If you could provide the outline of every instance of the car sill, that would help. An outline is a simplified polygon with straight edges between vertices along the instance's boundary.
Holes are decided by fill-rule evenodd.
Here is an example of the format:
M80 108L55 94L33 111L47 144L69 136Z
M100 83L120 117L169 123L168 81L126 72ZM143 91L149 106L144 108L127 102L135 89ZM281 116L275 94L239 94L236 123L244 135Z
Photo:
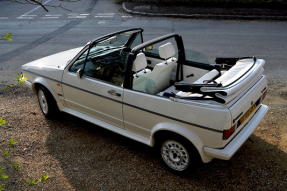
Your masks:
M153 140L136 134L130 132L105 122L94 118L85 114L81 113L69 108L66 107L61 110L62 111L68 113L72 115L80 118L87 121L100 126L107 129L112 131L129 138L147 145L151 146L155 145L153 143Z

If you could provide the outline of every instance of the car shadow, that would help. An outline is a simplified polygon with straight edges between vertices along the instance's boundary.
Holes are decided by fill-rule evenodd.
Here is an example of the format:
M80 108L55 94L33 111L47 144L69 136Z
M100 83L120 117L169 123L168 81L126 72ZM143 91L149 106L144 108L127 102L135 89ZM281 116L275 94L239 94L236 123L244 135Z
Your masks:
M154 149L150 147L127 138L68 114L62 113L56 119L50 120L46 119L50 125L50 134L46 142L49 152L59 163L66 178L75 190L165 190L232 190L236 189L249 190L285 190L287 187L287 154L259 137L254 135L250 136L252 141L247 141L229 161L214 160L209 163L200 165L194 171L187 175L183 176L174 175L162 165Z

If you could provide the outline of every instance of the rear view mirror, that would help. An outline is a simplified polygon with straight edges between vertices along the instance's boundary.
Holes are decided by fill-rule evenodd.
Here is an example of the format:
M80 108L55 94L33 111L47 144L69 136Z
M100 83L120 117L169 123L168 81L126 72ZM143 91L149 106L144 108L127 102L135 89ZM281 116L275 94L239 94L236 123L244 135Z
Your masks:
M117 41L117 37L116 36L112 36L114 37L111 37L105 40L98 43L99 44L105 43L108 42L110 44L112 44Z
M111 37L110 40L110 44L112 44L117 41L117 37L115 36L113 37Z

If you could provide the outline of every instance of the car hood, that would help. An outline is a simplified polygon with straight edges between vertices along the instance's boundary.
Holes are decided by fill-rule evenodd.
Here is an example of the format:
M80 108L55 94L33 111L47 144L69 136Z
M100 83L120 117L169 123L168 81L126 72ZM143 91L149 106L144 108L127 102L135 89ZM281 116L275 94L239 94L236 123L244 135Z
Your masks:
M76 48L69 50L65 51L55 54L33 61L22 66L22 69L29 72L54 79L60 81L61 79L62 73L68 61L72 59L80 52L83 47L78 47L80 48Z

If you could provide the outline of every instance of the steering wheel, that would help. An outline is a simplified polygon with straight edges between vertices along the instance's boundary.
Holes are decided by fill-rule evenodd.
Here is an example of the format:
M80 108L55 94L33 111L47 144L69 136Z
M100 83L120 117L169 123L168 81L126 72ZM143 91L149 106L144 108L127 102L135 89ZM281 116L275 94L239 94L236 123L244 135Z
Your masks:
M127 53L131 51L131 49L126 47L122 49L119 54L121 56L123 56L123 52L126 52Z

